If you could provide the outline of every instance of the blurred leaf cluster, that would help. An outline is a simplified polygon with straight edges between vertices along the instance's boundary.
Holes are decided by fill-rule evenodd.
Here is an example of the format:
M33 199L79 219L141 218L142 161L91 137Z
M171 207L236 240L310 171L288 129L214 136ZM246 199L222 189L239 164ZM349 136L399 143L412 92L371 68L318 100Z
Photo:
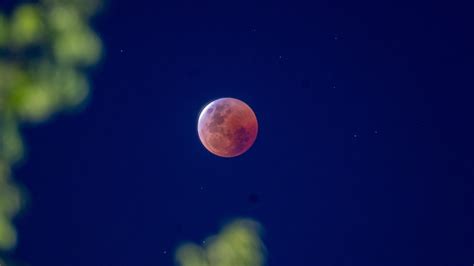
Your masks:
M224 227L219 234L210 237L203 242L203 246L191 243L186 243L179 247L176 253L176 261L178 265L183 266L262 266L265 262L265 250L260 235L260 225L253 220L245 219L239 219Z
M16 246L17 237L12 221L22 207L24 194L13 180L12 168L15 163L22 159L24 152L23 142L20 133L20 125L25 122L36 123L43 122L57 112L78 106L85 101L89 92L89 83L87 77L87 70L99 61L102 51L102 45L100 39L90 26L91 18L101 7L101 0L41 0L34 2L19 3L13 10L0 10L0 252L7 252Z

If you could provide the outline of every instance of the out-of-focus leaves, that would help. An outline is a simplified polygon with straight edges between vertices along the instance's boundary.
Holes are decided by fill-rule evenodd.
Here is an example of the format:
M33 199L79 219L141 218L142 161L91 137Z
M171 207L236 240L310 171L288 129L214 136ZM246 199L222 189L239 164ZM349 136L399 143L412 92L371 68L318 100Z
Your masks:
M179 265L184 266L260 266L264 265L265 259L265 252L263 243L260 237L260 225L254 221L245 219L235 221L224 228L218 235L209 237L205 242L203 247L190 243L182 245L176 252L176 260Z
M0 159L0 184L4 184L5 180L6 182L6 177L10 175L10 169L7 164L4 160Z
M29 85L20 88L14 91L14 95L12 97L14 100L15 105L15 109L19 116L25 120L37 122L47 119L51 113L54 109L56 102L56 95L54 95L53 91L48 88L47 84L37 83L30 83Z
M69 5L58 5L52 7L47 19L50 25L53 30L59 33L63 33L67 31L73 31L82 30L83 22L81 18L78 10L74 8Z
M6 45L8 38L8 24L6 19L4 15L0 13L0 47L2 47Z
M179 248L176 254L176 258L180 265L187 266L209 266L209 263L207 261L206 253L204 249L199 246L198 245L189 243L190 244L185 244Z
M1 186L0 189L0 216L8 218L12 218L17 213L20 208L21 204L20 193L18 189L14 186L4 181Z
M44 24L40 8L36 5L30 4L26 4L17 8L14 13L11 23L11 32L10 37L14 44L18 46L25 46L30 45L38 41L43 38L45 33Z
M87 65L95 64L99 59L101 52L101 44L99 39L93 32L84 29L84 30L65 31L57 36L55 40L53 49L55 57L59 63L64 64L71 65L75 64L88 66Z
M1 122L0 127L2 131L0 135L0 147L1 151L0 155L0 159L5 161L6 163L11 164L17 161L22 158L24 149L22 140L17 127L16 123L10 118L3 118Z
M27 73L26 69L17 64L12 64L7 61L0 60L0 101L4 100L6 105L0 106L0 111L5 110L5 107L8 107L8 102L9 93L17 88L21 87L27 84L30 78Z
M30 80L23 81L21 86L11 92L9 96L8 103L17 115L24 120L34 122L40 122L49 118L55 112L64 108L74 107L82 103L87 96L89 91L89 84L84 74L72 68L60 67L45 63L34 66L31 74L29 74Z
M0 251L7 251L14 248L17 240L16 232L11 222L23 204L25 194L13 181L11 170L14 163L22 159L24 152L23 143L19 129L22 122L42 122L50 118L57 112L79 106L84 102L89 93L89 82L87 76L87 67L94 65L100 58L102 51L102 44L99 38L89 25L89 20L101 6L103 0L38 0L34 3L21 4L7 16L0 11ZM0 261L1 266L6 265Z
M61 98L60 104L63 105L60 107L73 107L77 106L84 101L87 97L89 93L89 85L87 80L85 76L81 73L72 69L61 68L56 70L53 80L54 85L51 85L57 90Z
M6 250L10 250L11 249L16 245L17 237L16 233L11 222L7 218L0 215L0 235L2 236L0 239L0 249Z
M88 17L94 15L103 5L103 1L101 0L42 0L43 3L48 6L54 6L65 5L70 6L75 9L83 16Z

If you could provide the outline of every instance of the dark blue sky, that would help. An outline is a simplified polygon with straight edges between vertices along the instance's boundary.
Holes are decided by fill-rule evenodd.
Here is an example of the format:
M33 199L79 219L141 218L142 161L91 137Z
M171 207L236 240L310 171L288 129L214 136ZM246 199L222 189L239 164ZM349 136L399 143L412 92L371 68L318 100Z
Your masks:
M94 22L106 46L106 55L91 77L94 89L89 105L79 114L64 114L44 125L24 128L29 149L27 162L15 171L18 178L31 192L31 206L18 221L20 240L15 256L38 266L115 265L173 265L173 249L183 240L200 241L232 217L256 218L264 226L270 266L310 265L399 266L473 265L474 261L474 135L473 116L474 60L471 9L456 1L439 4L429 1L365 1L332 0L298 2L192 1L135 1L113 0ZM216 158L202 147L196 133L197 115L205 103L220 97L234 97L246 101L255 111L260 123L260 132L254 147L241 157L229 159Z

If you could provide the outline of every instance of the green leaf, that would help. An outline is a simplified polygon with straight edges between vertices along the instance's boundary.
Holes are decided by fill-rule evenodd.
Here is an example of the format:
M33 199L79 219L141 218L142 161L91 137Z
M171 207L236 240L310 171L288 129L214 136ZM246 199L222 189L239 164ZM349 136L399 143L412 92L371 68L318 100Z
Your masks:
M101 43L96 34L89 30L85 29L84 30L68 31L58 35L55 40L53 49L55 57L59 63L69 65L81 65L86 66L94 64L99 60L101 53Z
M8 22L4 15L2 14L0 14L0 47L3 47L7 45L8 41Z
M44 26L45 26L42 17L40 9L37 5L29 4L25 4L15 9L12 20L11 27L11 38L14 44L21 47L31 45L39 42L43 38L45 33Z
M17 237L16 232L11 223L4 217L0 216L0 249L7 250L9 250L15 247L17 241Z

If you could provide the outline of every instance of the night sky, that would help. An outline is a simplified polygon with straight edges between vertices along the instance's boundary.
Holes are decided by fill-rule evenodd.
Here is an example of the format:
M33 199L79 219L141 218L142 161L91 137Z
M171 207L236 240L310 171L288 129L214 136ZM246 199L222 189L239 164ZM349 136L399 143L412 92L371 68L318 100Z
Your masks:
M57 116L46 124L23 127L28 151L26 162L16 168L15 176L30 192L30 205L17 220L20 242L13 257L37 266L115 265L122 266L173 265L173 252L183 240L200 241L234 218L247 217L255 219L263 225L269 265L281 266L312 265L396 266L421 265L471 266L474 262L474 96L472 10L462 2L335 0L295 2L217 1L140 1L112 0L93 22L107 49L103 60L92 72L93 92L86 108ZM210 154L200 143L196 129L199 112L207 102L222 97L235 97L251 105L259 120L259 134L253 147L243 155L229 160Z

